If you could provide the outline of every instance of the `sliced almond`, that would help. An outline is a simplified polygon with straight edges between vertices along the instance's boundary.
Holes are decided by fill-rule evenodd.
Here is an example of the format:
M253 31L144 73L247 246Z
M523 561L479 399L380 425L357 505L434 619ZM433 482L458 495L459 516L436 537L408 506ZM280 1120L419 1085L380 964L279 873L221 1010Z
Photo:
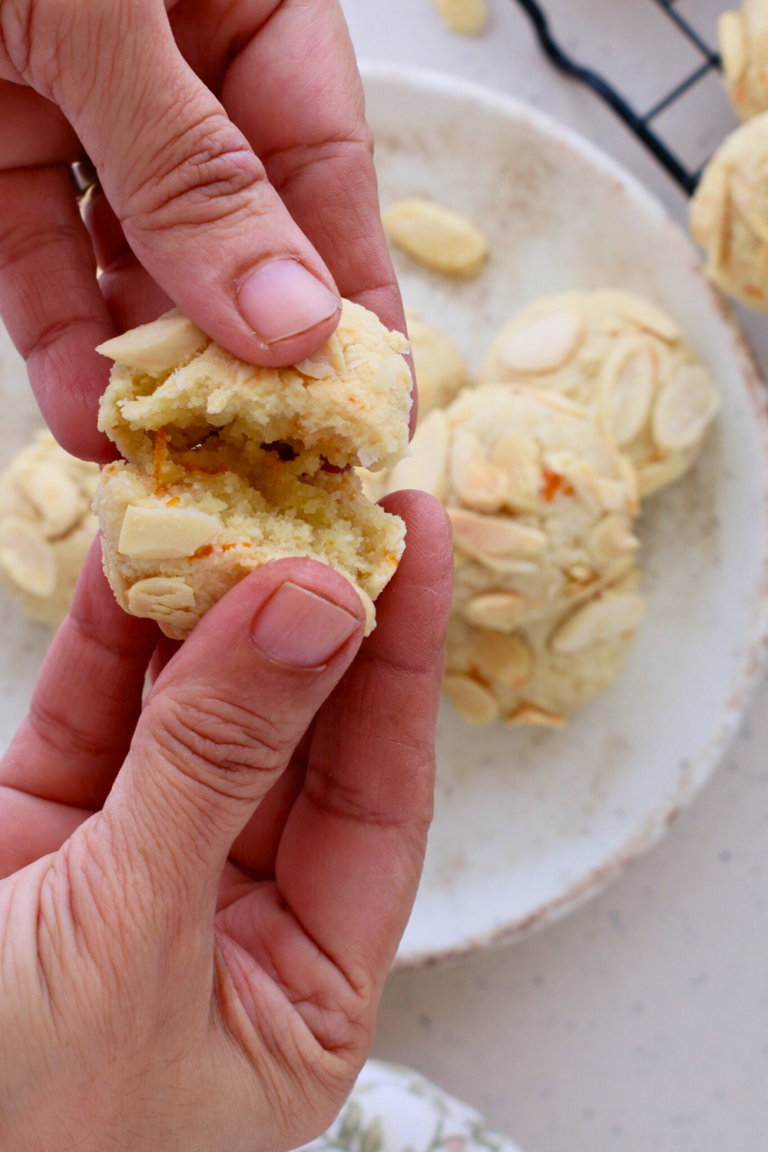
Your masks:
M42 463L31 469L19 479L19 484L25 495L33 504L41 517L44 534L49 538L63 535L77 523L87 506L87 500L73 481L61 468L49 463Z
M513 330L504 338L499 351L501 361L505 368L518 374L551 372L561 367L576 351L584 333L584 321L581 313L573 309L567 309L533 319L524 326Z
M640 467L637 472L640 496L645 499L674 483L684 475L691 466L697 455L695 448L686 452L672 453L660 460L651 462Z
M497 558L517 558L521 559L536 558L547 548L547 538L543 531L520 524L509 518L488 516L457 508L452 508L448 510L452 522L455 545L465 553L478 559L487 561Z
M640 509L640 491L638 475L633 464L625 454L618 453L617 458L617 467L622 479L626 495L626 512L632 517L638 516Z
M518 627L525 613L526 601L524 597L514 592L493 592L476 596L467 604L463 614L468 622L482 628L510 634Z
M600 387L600 413L606 427L614 437L619 447L623 447L635 440L647 423L657 382L657 363L651 348L641 340L631 338L620 343L606 360L602 369Z
M730 174L729 186L730 198L737 217L740 216L756 238L764 243L768 243L768 222L765 217L764 201L761 192L756 187L754 181L738 170L734 168Z
M431 201L415 198L397 203L388 209L383 216L385 227L391 239L413 257L429 267L450 275L469 275L478 271L488 256L489 244L483 232L472 222L460 214Z
M6 576L21 590L39 598L46 598L52 595L56 585L57 567L54 552L38 530L25 521L17 518L5 519L0 526L0 564Z
M468 723L475 725L485 725L497 721L501 714L500 705L490 690L467 675L447 674L443 682L443 687L448 698L460 717Z
M673 318L660 308L642 298L626 292L605 292L601 294L603 301L622 317L640 328L652 333L668 343L674 343L682 339L683 334L679 326Z
M158 619L171 616L180 611L189 611L195 608L195 593L183 579L174 577L152 577L138 582L129 589L127 595L129 611L137 617Z
M507 687L519 687L524 684L531 678L534 668L534 653L528 641L522 635L506 635L499 632L482 630L474 635L470 646L469 659L483 679L497 682Z
M383 485L382 495L401 490L412 489L423 491L442 501L447 494L449 437L449 426L444 410L435 409L425 417L418 427L411 443L411 456L401 461L387 476Z
M564 715L546 710L532 705L523 705L509 716L507 723L512 727L518 727L529 726L555 730L563 729L567 724L567 719Z
M540 484L541 480L540 455L538 444L532 437L517 433L512 433L505 436L494 445L489 457L491 464L504 472L507 481L506 485L505 504L516 511L536 511L540 503Z
M222 525L216 518L193 509L160 507L149 508L130 505L127 509L123 520L118 547L120 553L135 559L152 560L178 559L191 556L200 548L206 545L220 532Z
M600 643L604 643L635 631L645 615L646 601L641 595L634 593L613 593L609 592L573 612L550 636L549 645L557 655L571 655Z
M326 379L336 375L341 376L346 370L346 364L343 350L339 336L335 332L330 339L318 352L295 365L296 369L304 376L317 380Z
M735 85L742 79L747 68L749 56L746 31L742 15L737 12L729 11L721 14L718 21L718 38L724 73L729 83Z
M589 533L589 548L598 561L605 562L613 560L616 556L635 551L639 548L640 543L638 539L632 532L627 517L617 513L613 513L602 517Z
M118 363L135 370L157 375L184 362L204 346L208 338L195 324L175 308L152 323L141 326L98 346L96 351Z
M105 538L101 537L101 545L103 569L117 601L123 611L129 612L127 595L129 586L118 567L115 555L109 547Z
M482 32L487 25L490 15L487 0L434 0L436 7L441 14L448 28L454 32L466 35L476 35Z
M454 431L451 453L450 470L451 484L458 500L463 504L480 512L491 513L498 511L504 506L508 484L506 473L489 462L479 438L468 429L459 426Z
M400 354L392 354L384 360L374 374L371 384L371 389L374 393L381 394L388 393L395 389L399 392L405 386L409 391L412 386L412 377L408 364Z
M359 597L364 607L366 620L364 636L367 637L376 629L376 612L375 605L371 597L361 588L353 582L353 586Z
M652 426L654 440L660 449L668 451L683 451L691 448L700 442L707 428L720 408L720 397L712 379L704 368L696 365L686 365L661 389L654 408Z

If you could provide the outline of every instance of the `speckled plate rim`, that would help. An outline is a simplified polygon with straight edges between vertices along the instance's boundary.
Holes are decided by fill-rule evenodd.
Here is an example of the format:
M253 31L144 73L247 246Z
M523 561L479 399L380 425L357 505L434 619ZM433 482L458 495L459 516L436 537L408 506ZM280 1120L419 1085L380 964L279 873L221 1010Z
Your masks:
M768 545L762 559L762 586L758 588L752 641L746 651L739 674L735 676L715 734L679 774L674 794L600 866L592 869L557 897L520 919L513 919L487 933L474 935L448 949L398 952L393 971L413 970L454 962L520 940L573 912L617 880L630 865L653 848L694 800L719 766L735 736L759 684L768 658ZM732 339L734 360L758 427L763 463L762 504L768 542L768 392L754 355L730 305L708 283L694 244L657 199L638 179L589 140L523 101L476 83L436 71L410 66L367 60L359 63L364 82L382 81L478 105L514 120L523 120L545 136L577 154L600 173L620 186L640 213L664 226L670 242L678 247L680 259L704 285L714 316L724 323Z

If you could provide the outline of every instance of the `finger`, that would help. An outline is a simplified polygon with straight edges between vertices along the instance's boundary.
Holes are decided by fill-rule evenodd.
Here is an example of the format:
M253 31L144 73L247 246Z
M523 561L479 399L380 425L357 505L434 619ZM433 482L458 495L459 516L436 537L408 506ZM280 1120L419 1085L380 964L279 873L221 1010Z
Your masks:
M109 363L95 352L95 346L116 333L98 286L93 250L87 232L81 220L66 168L45 167L0 172L0 311L12 339L26 361L30 380L44 417L58 441L73 455L106 462L114 457L114 448L97 429L98 399L108 383Z
M83 215L91 240L98 265L101 270L99 285L111 317L118 331L125 331L151 321L173 307L173 302L139 263L126 240L123 228L98 183L90 189L85 201Z
M293 216L331 269L341 293L375 311L389 328L405 331L402 303L381 220L371 135L365 120L363 92L354 53L340 5L334 0L321 0L313 5L285 0L268 23L235 56L225 75L221 96L223 105L265 164L270 180Z
M153 0L136 0L130 6L103 0L64 9L54 0L35 0L34 34L14 49L27 62L25 77L40 94L54 96L90 155L135 256L165 292L211 336L244 360L267 365L290 364L311 354L330 336L338 322L341 301L330 273L269 184L262 164L209 89L197 78L176 47L165 10ZM34 0L21 0L22 17Z
M91 816L92 812L38 798L16 789L0 785L0 880L7 877L47 855L58 850L83 822Z
M57 107L27 86L0 80L0 169L7 170L11 169L73 163L80 157L82 147L73 130Z
M294 804L303 786L312 731L311 726L297 748L288 767L266 795L242 832L235 841L230 852L230 858L235 863L261 879L273 879L278 849L284 828Z
M145 670L158 636L155 624L131 617L119 608L101 570L100 545L98 539L91 548L68 616L56 634L37 680L29 712L0 765L0 784L54 803L88 809L101 808L127 753L140 712Z
M221 913L220 925L242 949L279 974L282 983L294 989L310 978L295 968L296 934L305 934L313 944L312 954L330 959L356 989L373 989L373 1004L406 925L420 877L432 807L435 725L444 660L444 640L451 597L452 553L450 530L443 508L429 497L411 492L388 499L387 508L407 518L409 543L397 574L378 601L379 626L363 647L357 660L318 715L303 790L292 808L281 840L276 863L276 886L263 885Z
M287 764L314 714L348 666L362 639L364 613L359 597L347 581L332 569L308 560L284 560L263 567L238 585L209 613L160 676L151 693L138 726L132 749L103 811L138 862L137 884L151 871L154 889L177 903L181 891L206 906L215 899L218 880L234 841ZM167 917L167 905L155 910L161 918Z

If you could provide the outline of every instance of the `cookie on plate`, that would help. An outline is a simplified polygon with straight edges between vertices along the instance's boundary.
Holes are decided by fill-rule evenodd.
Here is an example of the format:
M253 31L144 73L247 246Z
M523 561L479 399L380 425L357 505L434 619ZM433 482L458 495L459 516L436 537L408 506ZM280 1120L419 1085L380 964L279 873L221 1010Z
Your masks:
M210 341L178 311L102 346L100 351L117 361L100 407L100 424L127 459L105 467L94 504L103 530L104 568L120 604L132 614L156 619L167 636L186 638L206 612L245 575L268 561L288 556L310 557L330 565L350 580L367 606L369 632L376 622L373 602L395 571L404 548L405 524L368 501L351 466L383 467L407 453L411 376L403 355L409 344L401 334L389 332L367 309L345 302L340 328L317 355L289 369L262 369L243 363Z
M426 321L414 310L406 310L406 316L418 387L418 413L419 421L423 420L434 408L447 406L463 388L472 382L464 357L453 339L438 326Z
M509 633L474 627L455 614L451 619L448 635L448 661L443 690L459 714L468 723L481 725L503 720L515 726L564 727L568 717L607 689L621 674L647 605L639 590L639 573L635 569L619 581L565 615L543 619Z
M638 510L636 480L632 464L620 454L591 411L555 393L512 385L486 385L464 391L446 410L434 409L417 429L410 456L384 477L382 494L409 487L427 491L445 503L453 524L455 555L454 607L470 624L512 633L519 625L566 611L608 586L632 569L638 542L632 532L632 521Z
M511 382L552 390L592 409L637 470L641 498L649 496L682 476L696 459L721 400L711 376L673 318L653 304L633 294L616 290L556 294L536 301L511 320L496 337L480 373L481 382Z
M73 458L61 448L48 431L42 431L10 463L0 479L0 581L33 619L57 626L67 614L81 568L98 529L98 522L91 512L91 502L99 480L99 466Z

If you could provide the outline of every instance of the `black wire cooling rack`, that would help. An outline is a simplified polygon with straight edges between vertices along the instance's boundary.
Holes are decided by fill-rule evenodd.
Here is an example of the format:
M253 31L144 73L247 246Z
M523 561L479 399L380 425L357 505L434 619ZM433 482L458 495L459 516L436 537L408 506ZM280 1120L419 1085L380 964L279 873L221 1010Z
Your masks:
M515 0L531 20L542 48L554 66L562 73L589 88L614 111L688 195L692 195L700 179L702 168L692 171L670 148L655 130L654 123L660 116L711 73L721 71L721 57L698 33L676 8L677 0L648 0L663 10L683 37L687 39L701 58L701 64L645 112L638 112L621 93L598 72L579 63L564 50L553 34L548 16L537 0Z

